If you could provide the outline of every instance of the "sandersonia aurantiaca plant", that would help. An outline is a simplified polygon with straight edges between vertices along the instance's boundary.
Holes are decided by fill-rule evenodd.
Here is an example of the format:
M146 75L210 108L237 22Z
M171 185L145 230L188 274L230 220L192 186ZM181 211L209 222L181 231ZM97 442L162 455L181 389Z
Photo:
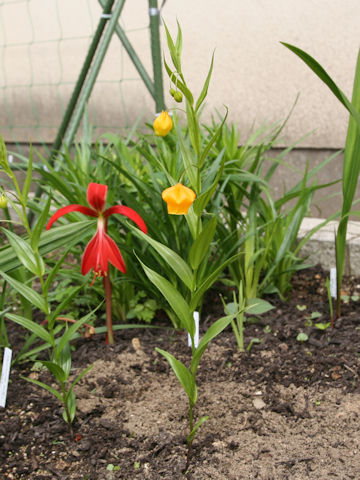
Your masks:
M196 376L200 360L209 342L228 326L238 312L221 318L214 322L203 335L198 345L195 345L195 329L194 312L200 309L205 293L217 279L223 270L235 257L230 258L210 272L204 268L214 247L213 242L217 224L217 217L213 214L206 212L206 208L216 188L224 166L223 161L210 183L207 177L206 188L203 187L206 174L204 166L207 155L220 132L221 126L208 141L206 145L202 144L200 134L199 109L206 97L213 66L212 62L202 90L196 102L184 79L181 67L182 33L179 24L176 42L172 40L170 33L165 25L169 50L174 66L172 70L165 61L165 66L171 82L175 86L169 91L177 102L185 98L187 120L191 145L183 138L181 128L177 128L177 120L175 114L172 134L178 145L183 161L183 166L178 178L174 178L169 170L165 172L170 184L161 194L167 205L167 211L169 215L185 216L192 238L192 243L186 259L165 245L131 227L132 231L149 243L175 273L186 288L186 294L180 293L171 274L168 278L151 269L140 259L141 264L148 278L159 290L165 298L180 324L188 333L191 339L191 359L188 367L173 355L161 349L155 348L167 360L187 395L188 403L189 432L187 436L187 455L185 471L189 468L193 440L198 429L209 417L205 415L196 420L194 411L198 396ZM169 121L165 115L154 122L155 134L160 125ZM175 99L175 92L182 93Z
M126 272L126 266L120 251L113 239L107 233L107 225L108 219L111 215L116 214L124 215L129 218L139 227L142 232L147 233L147 228L144 221L137 212L130 208L122 205L116 205L105 209L108 186L95 183L89 183L87 191L87 199L89 207L77 204L72 204L61 208L55 212L48 222L46 229L49 230L55 221L62 216L72 212L79 212L88 216L97 218L97 228L96 232L87 245L82 258L81 269L82 274L85 275L92 269L94 274L92 284L100 276L103 280L106 304L106 324L107 328L106 343L113 344L114 340L112 322L112 286L109 274L109 263L125 274Z

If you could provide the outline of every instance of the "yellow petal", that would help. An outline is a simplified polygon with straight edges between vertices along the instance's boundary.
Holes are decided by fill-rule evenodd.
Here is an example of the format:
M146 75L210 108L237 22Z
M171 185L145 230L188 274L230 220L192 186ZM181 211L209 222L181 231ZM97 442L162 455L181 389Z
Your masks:
M162 113L154 120L153 125L154 131L157 136L165 136L171 131L173 124L172 120L170 116L167 111L162 111Z
M187 214L190 207L194 201L196 197L195 193L189 188L179 183L174 186L170 187L166 189L162 192L162 198L167 204L168 213L178 215Z

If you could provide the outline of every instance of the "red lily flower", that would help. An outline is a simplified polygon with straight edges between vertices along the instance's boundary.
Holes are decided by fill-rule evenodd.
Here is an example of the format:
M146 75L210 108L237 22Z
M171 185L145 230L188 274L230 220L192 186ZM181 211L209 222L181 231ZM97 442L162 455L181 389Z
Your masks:
M108 264L109 262L115 267L123 273L126 273L126 267L122 256L116 244L107 233L107 220L110 215L117 213L128 217L145 233L147 233L147 228L145 223L138 213L129 207L117 205L104 210L105 206L108 186L103 184L89 183L87 191L87 201L91 208L82 205L72 204L61 208L52 216L45 229L49 230L55 221L62 216L71 212L79 212L89 216L98 218L97 231L87 245L82 258L81 271L83 275L87 274L92 268L95 273L95 277L106 277L108 273Z

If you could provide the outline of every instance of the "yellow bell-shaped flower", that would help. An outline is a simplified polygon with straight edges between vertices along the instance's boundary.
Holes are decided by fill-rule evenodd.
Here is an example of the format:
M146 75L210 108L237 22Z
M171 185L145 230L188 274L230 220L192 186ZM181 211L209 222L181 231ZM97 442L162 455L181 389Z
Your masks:
M167 111L162 111L162 113L154 120L153 125L154 131L157 136L165 136L171 131L173 124L172 120L170 116Z
M189 188L185 186L178 182L177 184L164 190L162 193L162 198L167 204L168 213L178 215L187 214L190 207L196 198L196 194Z

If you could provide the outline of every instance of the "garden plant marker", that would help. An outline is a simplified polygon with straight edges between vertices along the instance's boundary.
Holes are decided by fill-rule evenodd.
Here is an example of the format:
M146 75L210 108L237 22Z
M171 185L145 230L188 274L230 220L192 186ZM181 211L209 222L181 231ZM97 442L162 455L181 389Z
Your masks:
M336 299L337 297L337 290L336 286L337 272L336 267L332 267L330 270L330 293L332 298Z
M198 348L199 342L199 313L198 311L194 311L193 316L195 324L194 344L194 348ZM188 346L191 347L192 347L192 340L190 335L188 332Z
M5 346L4 350L1 375L0 384L0 407L5 408L6 402L7 393L10 371L12 354L12 350Z
M109 275L109 262L124 274L126 273L126 267L122 256L119 249L116 244L107 233L107 223L109 216L116 214L120 214L129 218L145 233L147 233L147 228L143 220L138 213L128 207L120 205L113 206L105 210L105 206L108 186L95 183L89 183L87 191L87 200L90 208L82 205L72 204L61 208L53 214L48 223L46 229L49 230L55 221L62 216L71 212L79 212L98 219L97 224L97 231L87 245L82 258L81 269L82 274L86 275L92 268L94 272L93 283L97 277L102 277L104 287L106 302L106 318L107 332L106 341L109 345L114 343L112 323L111 301L112 293L112 287Z

